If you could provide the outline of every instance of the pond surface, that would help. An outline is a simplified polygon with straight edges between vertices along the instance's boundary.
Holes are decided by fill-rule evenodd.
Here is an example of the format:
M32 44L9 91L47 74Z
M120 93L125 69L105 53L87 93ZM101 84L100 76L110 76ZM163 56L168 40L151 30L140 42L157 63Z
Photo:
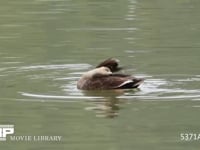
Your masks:
M182 141L180 137L181 133L200 133L200 121L199 117L200 109L200 62L200 0L117 0L115 1L105 0L18 0L2 0L0 4L0 111L0 124L13 124L15 128L15 135L57 135L62 136L61 142L44 142L10 141L8 136L6 142L0 142L1 149L9 150L14 149L25 150L44 149L53 150L57 149L106 150L120 150L145 149L165 150L169 149L178 150L198 149L200 145L200 140ZM91 69L101 61L110 57L119 58L121 65L125 68L124 73L145 78L144 84L137 90L84 92L77 89L76 84L82 73Z

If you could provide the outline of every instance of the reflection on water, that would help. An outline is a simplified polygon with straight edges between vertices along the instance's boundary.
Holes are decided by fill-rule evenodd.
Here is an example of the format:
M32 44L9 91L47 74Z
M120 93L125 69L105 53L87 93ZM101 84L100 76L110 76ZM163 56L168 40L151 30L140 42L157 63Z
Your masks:
M118 99L114 97L108 97L106 100L102 101L93 101L88 105L92 105L94 106L89 106L84 109L87 110L91 110L95 111L96 115L96 117L102 117L113 118L119 115L120 108L119 103L119 99Z
M84 109L88 110L92 110L95 111L97 117L104 117L113 118L117 116L118 116L120 108L120 99L119 101L118 96L123 95L125 91L123 90L109 90L105 91L104 90L100 91L82 91L82 93L86 96L94 96L94 95L98 97L102 97L103 95L103 99L93 99L89 104L94 106L89 106Z

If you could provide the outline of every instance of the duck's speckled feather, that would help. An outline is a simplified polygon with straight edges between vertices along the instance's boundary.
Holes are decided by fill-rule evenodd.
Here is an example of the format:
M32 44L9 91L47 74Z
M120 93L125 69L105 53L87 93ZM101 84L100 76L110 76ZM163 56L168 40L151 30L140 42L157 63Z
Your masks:
M87 90L94 90L111 89L121 89L132 88L136 88L141 84L138 82L142 82L144 80L142 79L138 79L127 75L117 74L113 74L111 75L106 75L95 77L88 79L80 79L82 84L78 84L78 88L80 89ZM129 81L131 82L126 82ZM124 83L126 84L123 84Z

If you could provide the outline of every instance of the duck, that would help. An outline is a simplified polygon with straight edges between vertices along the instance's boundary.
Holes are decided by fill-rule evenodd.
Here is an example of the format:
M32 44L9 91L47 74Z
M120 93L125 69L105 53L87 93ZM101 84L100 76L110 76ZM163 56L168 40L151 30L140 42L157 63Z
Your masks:
M137 78L133 76L125 74L119 73L115 73L122 69L122 67L119 67L119 60L114 58L109 58L102 62L93 69L83 74L77 83L77 88L81 90L105 90L124 89L131 89L138 88L144 80L143 78Z

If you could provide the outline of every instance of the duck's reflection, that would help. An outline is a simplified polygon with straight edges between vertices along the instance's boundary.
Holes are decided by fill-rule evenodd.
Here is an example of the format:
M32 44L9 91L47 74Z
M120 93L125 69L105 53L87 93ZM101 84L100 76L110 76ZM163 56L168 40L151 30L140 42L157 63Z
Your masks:
M89 102L89 104L93 106L90 106L86 107L86 110L91 110L95 111L97 117L102 117L113 118L118 116L119 114L120 107L120 103L122 103L118 97L124 94L124 90L108 90L106 91L85 91L83 92L85 96L92 96L99 97L103 97L102 99L94 100ZM124 100L123 103L125 102Z

